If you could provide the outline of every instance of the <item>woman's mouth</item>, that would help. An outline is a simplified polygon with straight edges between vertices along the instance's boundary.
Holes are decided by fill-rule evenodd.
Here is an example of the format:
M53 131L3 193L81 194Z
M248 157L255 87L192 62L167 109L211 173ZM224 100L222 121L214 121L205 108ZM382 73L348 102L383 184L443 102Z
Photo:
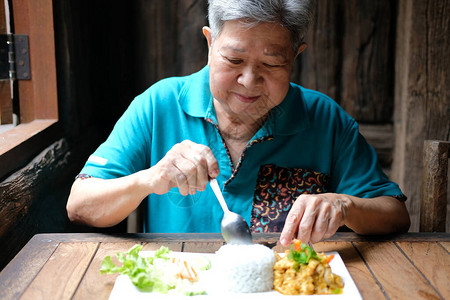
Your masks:
M236 93L237 94L235 94L239 101L246 103L253 103L257 101L260 97L261 96L249 96Z

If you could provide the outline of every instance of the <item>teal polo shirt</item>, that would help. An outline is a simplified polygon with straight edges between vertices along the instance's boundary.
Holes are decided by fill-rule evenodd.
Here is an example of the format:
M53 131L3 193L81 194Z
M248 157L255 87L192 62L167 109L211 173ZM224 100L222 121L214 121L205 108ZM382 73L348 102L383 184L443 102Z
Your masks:
M209 68L205 67L200 71L189 76L168 78L160 81L135 98L115 126L107 140L93 153L80 173L104 179L122 177L155 166L175 144L188 140L208 146L219 163L220 173L217 178L229 208L245 218L253 231L265 232L282 230L285 218L292 204L300 194L331 192L370 198L385 195L405 199L397 184L390 182L378 166L376 154L359 133L357 124L343 109L327 96L292 83L284 101L271 111L266 122L248 144L238 164L234 167L218 130L216 115L209 86ZM183 197L175 187L163 195L150 194L146 200L144 232L219 232L223 212L209 185L205 191Z

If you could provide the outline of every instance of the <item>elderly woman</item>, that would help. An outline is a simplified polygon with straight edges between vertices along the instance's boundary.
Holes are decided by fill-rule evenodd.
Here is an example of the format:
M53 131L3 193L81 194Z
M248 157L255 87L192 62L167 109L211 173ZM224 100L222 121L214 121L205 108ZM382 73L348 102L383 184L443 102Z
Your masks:
M313 2L306 0L209 0L209 27L202 28L209 47L208 66L189 76L165 79L155 84L135 99L117 123L109 137L90 157L74 183L67 204L68 215L71 220L99 227L113 226L123 220L146 199L144 232L219 232L223 212L208 183L208 178L217 178L230 209L244 216L253 232L282 232L280 242L286 245L294 238L314 242L330 237L343 225L361 234L382 234L409 230L410 220L404 202L406 198L396 184L388 180L378 166L375 153L359 133L357 123L331 99L324 95L289 82L290 74L295 59L306 47L304 40L312 16Z

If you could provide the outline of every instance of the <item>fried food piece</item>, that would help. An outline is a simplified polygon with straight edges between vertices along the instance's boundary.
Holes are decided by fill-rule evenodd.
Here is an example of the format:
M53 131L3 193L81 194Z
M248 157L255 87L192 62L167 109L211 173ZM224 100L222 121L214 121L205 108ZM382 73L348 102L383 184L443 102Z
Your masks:
M323 253L317 253L317 258L311 257L306 264L300 263L300 264L290 257L290 250L286 250L284 257L282 257L278 254L276 254L277 261L274 266L274 289L279 292L286 295L301 295L324 294L329 294L342 293L343 283L341 277L335 274L333 274L329 265L329 257Z

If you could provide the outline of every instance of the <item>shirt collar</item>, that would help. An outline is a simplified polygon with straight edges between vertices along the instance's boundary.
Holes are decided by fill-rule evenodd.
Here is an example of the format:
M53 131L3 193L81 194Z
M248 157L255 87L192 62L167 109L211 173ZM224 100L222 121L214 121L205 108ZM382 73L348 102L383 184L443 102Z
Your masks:
M209 109L212 104L212 95L210 91L209 82L209 67L205 66L204 68L188 77L187 81L183 87L180 94L179 102L184 112L193 117L205 118Z
M268 118L263 126L256 134L255 138L271 135L289 135L294 134L301 130L305 129L309 121L302 91L299 86L291 83L287 94L282 103L272 109ZM204 68L188 77L186 84L184 85L180 94L179 102L185 113L193 117L209 119L217 125L217 120L209 84L209 67L205 66Z

